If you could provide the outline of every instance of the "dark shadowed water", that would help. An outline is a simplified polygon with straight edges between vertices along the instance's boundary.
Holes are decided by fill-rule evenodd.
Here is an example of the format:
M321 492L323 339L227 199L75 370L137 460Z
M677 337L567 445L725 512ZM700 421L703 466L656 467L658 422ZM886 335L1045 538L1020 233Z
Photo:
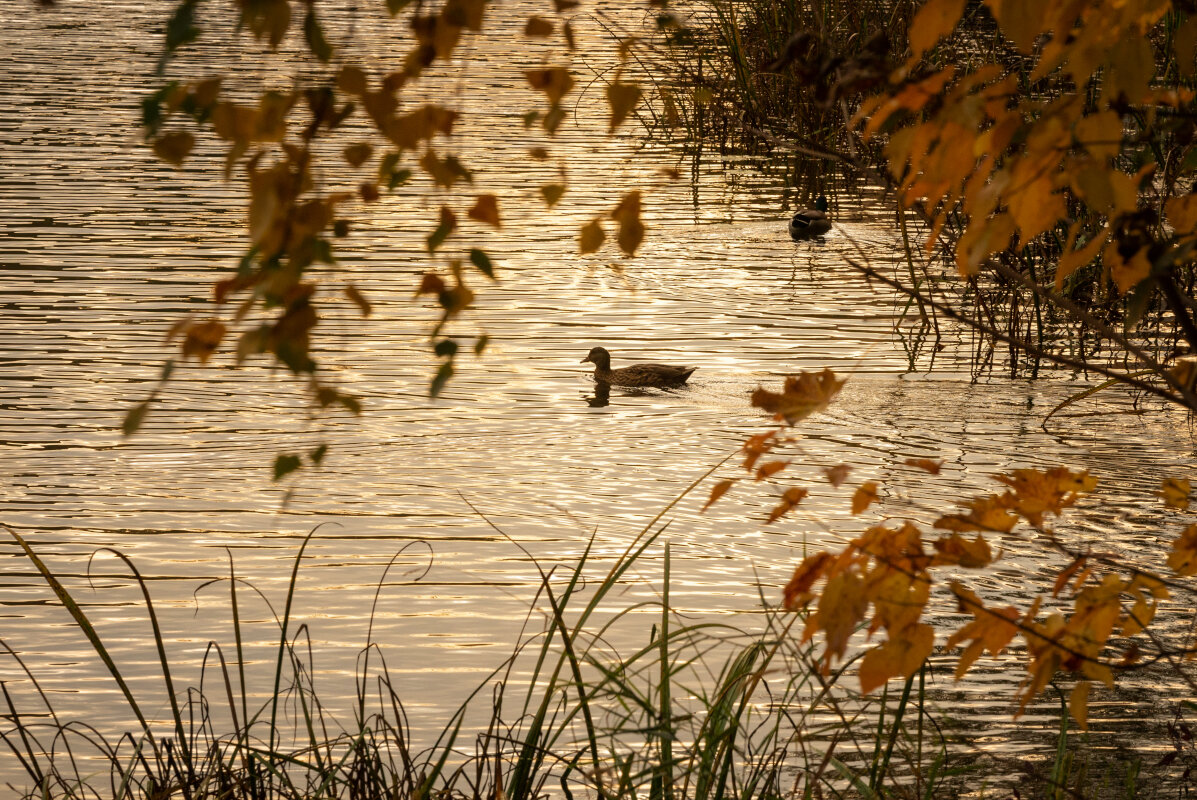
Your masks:
M594 113L602 93L580 78L578 110L554 141L519 127L518 116L543 102L523 84L521 69L556 51L515 37L467 46L458 57L461 77L441 82L467 111L452 147L478 169L476 188L500 195L506 226L499 232L466 231L460 244L486 246L501 272L456 330L492 337L484 358L459 358L458 374L439 400L426 398L435 364L425 342L435 311L412 292L428 261L423 242L442 202L465 203L428 191L384 200L354 229L328 282L350 278L374 302L375 314L363 322L349 302L335 303L319 330L319 356L335 381L363 399L365 414L309 418L300 386L260 365L181 366L140 434L126 442L117 430L124 412L148 393L171 350L162 335L181 315L208 312L213 268L233 268L245 245L239 183L221 180L218 151L207 142L182 172L163 166L139 142L136 105L149 86L165 5L61 3L51 10L0 3L0 269L0 520L28 538L86 608L139 694L162 697L140 591L105 547L127 553L148 580L172 652L194 667L210 639L231 639L227 585L202 586L235 570L280 608L294 557L304 536L318 527L299 575L295 619L310 626L321 697L333 703L349 696L378 581L396 553L373 623L417 731L440 729L447 711L509 653L540 582L533 564L494 524L545 565L574 562L592 535L599 574L660 510L769 421L748 404L749 392L794 371L827 368L851 377L836 405L804 424L800 462L812 469L843 463L888 487L884 513L944 511L1007 468L1063 464L1099 475L1104 500L1071 535L1120 554L1162 554L1171 535L1133 513L1164 476L1186 474L1194 464L1192 432L1184 416L1110 393L1041 428L1045 413L1084 384L1069 379L969 381L963 337L949 331L940 372L913 372L893 326L899 303L857 277L845 255L895 265L897 240L885 201L840 199L836 227L824 241L796 245L785 235L784 183L744 159L706 159L692 178L670 181L660 171L679 162L668 146L645 146L633 132L610 138ZM729 617L773 599L804 552L859 530L844 492L819 489L783 523L763 524L785 482L738 488L705 514L703 485L669 512L675 605L694 616ZM77 629L14 543L0 542L0 635L36 673L58 710L109 730L130 724L119 694ZM1010 701L1020 674L993 669L942 694L952 713L990 728L987 745L1007 754L1029 749L1056 726L1050 703L1012 726ZM609 348L619 364L644 359L698 365L692 384L680 390L615 391L601 404L581 358L595 344ZM648 238L635 260L622 257L610 242L595 256L577 257L576 230L631 188L644 188ZM1094 700L1095 728L1131 740L1142 716L1156 713L1153 691ZM325 441L332 447L323 467L279 488L268 471L276 453L309 449ZM1059 565L1013 552L981 585L991 598L1020 593L1024 574ZM584 78L610 66L606 33L582 15L573 69ZM652 596L662 554L651 549L618 602ZM264 604L247 599L254 652L266 658L274 636ZM536 189L567 170L570 187L557 212L544 211ZM17 665L3 659L0 670L25 710L38 703ZM945 469L934 479L900 466L907 457L942 458ZM211 50L181 62L180 75L209 74ZM552 147L554 160L532 162L525 151L538 143ZM2 751L0 776L19 781L16 760ZM522 15L510 9L494 22L515 29ZM737 475L734 458L718 474Z

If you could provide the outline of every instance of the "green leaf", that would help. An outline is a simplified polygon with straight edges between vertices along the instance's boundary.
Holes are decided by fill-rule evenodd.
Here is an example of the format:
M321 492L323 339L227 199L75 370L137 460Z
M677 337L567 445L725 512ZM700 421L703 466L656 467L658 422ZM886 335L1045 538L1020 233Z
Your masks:
M326 63L332 58L332 48L326 39L315 14L314 8L310 6L303 25L304 33L309 49L322 63Z
M319 466L327 452L328 448L328 444L322 444L309 452L309 459L313 465Z
M454 373L453 365L453 361L447 361L441 365L436 374L430 387L429 394L429 398L436 398L442 390Z
M456 341L449 339L445 339L436 343L434 350L435 354L440 357L444 357L453 358L456 354L458 350L458 345Z
M427 238L427 244L429 252L432 253L442 245L449 235L455 228L455 222L443 216L437 228Z
M274 476L272 480L277 481L283 477L301 467L301 461L299 456L292 454L281 454L276 457L273 469Z
M491 279L495 279L493 264L487 254L480 249L472 248L469 255L471 263L481 272Z
M412 0L386 0L386 7L391 16L394 16L398 14L410 4Z
M123 436L129 436L136 432L141 426L148 411L150 405L149 401L145 401L130 409L126 414L121 427Z

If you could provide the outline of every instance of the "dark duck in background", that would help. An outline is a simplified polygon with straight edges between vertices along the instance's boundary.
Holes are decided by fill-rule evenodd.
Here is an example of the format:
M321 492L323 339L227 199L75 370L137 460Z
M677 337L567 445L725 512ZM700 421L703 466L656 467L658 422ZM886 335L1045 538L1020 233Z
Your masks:
M601 384L631 387L656 387L660 388L677 387L684 384L697 367L679 366L647 363L633 365L616 369L611 369L611 357L608 351L601 347L594 347L582 361L582 363L590 362L595 364L594 379Z

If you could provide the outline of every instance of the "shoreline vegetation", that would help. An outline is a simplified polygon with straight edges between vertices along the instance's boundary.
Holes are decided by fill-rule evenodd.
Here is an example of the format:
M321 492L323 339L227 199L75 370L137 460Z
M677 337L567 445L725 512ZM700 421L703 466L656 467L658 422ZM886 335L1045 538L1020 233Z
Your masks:
M281 616L276 617L277 657L248 664L241 647L250 635L238 609L255 589L229 564L230 641L208 643L197 684L182 683L196 665L171 664L165 632L159 628L149 587L130 560L114 551L143 593L166 694L164 699L136 698L81 605L43 563L25 536L7 527L117 682L141 728L110 740L84 720L61 719L29 670L41 708L3 687L7 726L0 737L27 773L28 787L8 786L24 798L190 798L197 800L276 798L440 798L529 800L542 797L677 800L997 796L1088 797L1155 797L1175 774L1143 763L1142 756L1091 748L1072 723L1062 693L1054 738L1046 726L1044 759L1017 757L970 744L968 730L939 706L930 665L870 696L848 686L861 652L829 672L821 668L814 643L802 641L795 628L804 618L762 598L759 613L742 615L752 625L689 621L670 606L670 544L660 542L664 513L646 526L597 583L587 573L589 548L573 566L535 564L542 582L513 653L467 696L431 741L414 742L403 700L388 674L384 649L369 641L358 654L353 713L332 717L316 691L310 630L289 617L308 536L296 553ZM659 599L599 610L644 557L660 564ZM643 630L643 647L617 655L605 639L620 624ZM1176 718L1176 753L1186 763L1197 756ZM264 704L246 687L266 677L275 687ZM171 718L154 720L143 709L169 706ZM17 652L4 642L6 653L25 669Z

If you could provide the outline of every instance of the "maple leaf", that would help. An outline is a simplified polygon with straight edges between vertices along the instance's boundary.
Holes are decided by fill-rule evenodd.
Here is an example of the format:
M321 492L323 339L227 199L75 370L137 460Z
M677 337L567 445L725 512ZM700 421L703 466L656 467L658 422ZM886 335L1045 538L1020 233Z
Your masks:
M863 580L854 570L846 570L827 579L815 611L808 619L803 635L803 641L809 641L819 630L824 633L826 643L821 661L824 673L828 673L832 659L842 657L852 633L860 623L867 608L867 602L863 593Z
M477 196L475 204L468 212L469 218L486 223L496 228L502 228L496 196L492 194L484 194Z
M774 414L776 419L790 425L824 409L839 392L847 379L837 379L831 370L825 368L822 372L816 373L803 372L796 376L787 376L781 393L771 392L763 388L756 389L751 396L752 405Z
M995 476L997 480L1011 487L1011 509L1023 517L1034 526L1042 527L1044 514L1050 512L1058 516L1066 508L1075 504L1081 495L1092 491L1096 486L1096 480L1085 471L1074 473L1062 466L1048 470L1020 469L1006 475Z
M712 489L709 497L707 501L701 509L704 512L730 489L735 481L731 479L718 482Z
M996 656L1002 652L1018 631L1019 612L1012 606L996 609L986 607L975 593L956 581L951 581L950 587L957 600L960 609L973 614L974 620L950 636L945 644L945 648L952 648L965 641L971 642L962 652L955 673L956 681L964 676L968 669L983 652L987 651L992 656Z

